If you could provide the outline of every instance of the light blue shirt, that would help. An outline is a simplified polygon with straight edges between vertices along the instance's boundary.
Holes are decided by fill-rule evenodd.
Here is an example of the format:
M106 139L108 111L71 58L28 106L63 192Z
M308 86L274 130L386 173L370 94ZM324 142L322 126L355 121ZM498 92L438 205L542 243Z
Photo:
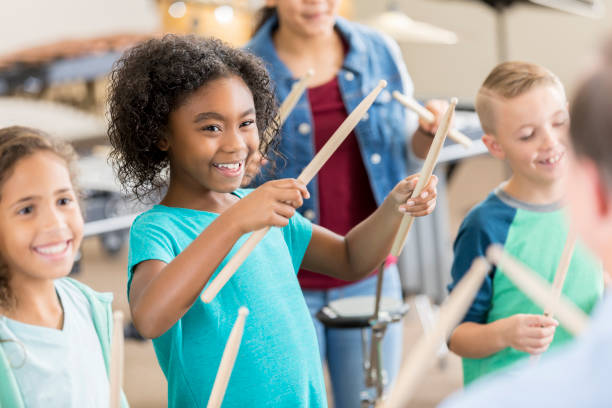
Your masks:
M312 225L297 213L284 228L272 228L210 304L205 304L198 298L182 318L165 333L153 341L158 361L168 381L168 407L205 407L216 375L224 348L240 307L245 306L251 311L246 320L242 341L223 402L223 407L283 407L290 408L327 406L321 364L315 330L298 283L296 275L312 234ZM131 227L128 267L128 291L131 281L133 267L143 261L156 259L168 263L189 245L219 215L209 212L157 205L137 218ZM223 267L249 236L244 236L234 246L213 276ZM238 190L235 194L241 198L248 191Z
M61 330L27 324L0 315L0 335L1 343L21 392L25 407L66 407L70 408L93 407L107 408L109 404L109 384L99 338L92 321L92 315L89 302L80 290L63 279L55 280L55 287L64 311L64 324Z
M588 330L569 345L550 353L546 353L536 366L528 363L518 364L508 371L488 377L468 388L462 393L455 394L441 404L442 408L519 407L572 407L612 407L612 387L610 382L612 363L612 296L608 292L596 309Z

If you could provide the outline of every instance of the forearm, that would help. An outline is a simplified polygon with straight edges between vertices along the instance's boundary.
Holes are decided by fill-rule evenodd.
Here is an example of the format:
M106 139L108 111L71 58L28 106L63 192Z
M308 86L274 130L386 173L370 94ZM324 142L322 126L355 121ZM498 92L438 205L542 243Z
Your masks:
M349 275L349 279L354 280L360 279L368 275L381 264L390 252L401 221L404 214L398 210L398 205L390 196L383 203L372 215L349 231L345 237L345 241L347 257L347 271Z
M432 136L424 131L419 127L414 133L411 139L411 146L414 153L417 158L423 159L426 157L430 147L433 140Z
M461 357L470 358L485 358L500 351L509 346L505 340L503 335L504 327L504 319L502 319L491 323L483 324L471 322L465 322L460 324L453 332L449 341L449 349Z
M313 235L303 260L303 268L336 278L348 281L355 281L368 275L382 262L390 251L394 235L398 228L402 215L398 210L392 199L388 198L372 215L355 227L344 237L317 225L313 225Z
M177 322L188 310L196 300L214 272L242 234L239 228L230 221L219 217L204 230L195 240L169 263L164 265L158 272L150 272L143 266L142 271L137 267L134 275L130 297L131 310L135 325L144 337L157 337L165 332Z

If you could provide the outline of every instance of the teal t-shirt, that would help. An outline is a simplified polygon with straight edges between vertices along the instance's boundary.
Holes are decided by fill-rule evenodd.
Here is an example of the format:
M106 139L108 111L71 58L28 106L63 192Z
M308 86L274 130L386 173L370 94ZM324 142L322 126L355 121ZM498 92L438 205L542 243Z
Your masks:
M198 298L184 316L164 334L153 340L156 355L168 382L168 407L205 407L207 403L227 339L241 306L249 308L241 344L223 402L223 408L236 407L327 407L321 364L314 327L297 280L296 275L312 234L312 225L297 213L285 228L272 228L210 304L205 304ZM219 214L189 209L157 205L134 220L130 233L130 247L128 265L128 293L134 265L146 260L160 260L167 263L184 250ZM215 272L214 277L249 236L245 235L239 240ZM234 193L241 198L249 190L238 190Z
M484 255L489 245L495 243L503 245L506 251L552 284L568 233L568 225L559 203L550 205L533 205L516 200L498 187L487 199L470 211L460 227L454 246L455 256L451 273L453 280L449 290L462 278L475 258ZM511 282L499 268L493 268L482 285L463 321L487 324L519 313L542 314L543 310L537 306L519 289ZM564 295L589 314L603 293L603 281L601 264L579 240L574 250L562 291ZM464 385L468 385L475 380L494 371L507 367L529 355L509 347L487 357L479 359L463 358ZM561 326L556 329L550 348L554 349L573 337Z

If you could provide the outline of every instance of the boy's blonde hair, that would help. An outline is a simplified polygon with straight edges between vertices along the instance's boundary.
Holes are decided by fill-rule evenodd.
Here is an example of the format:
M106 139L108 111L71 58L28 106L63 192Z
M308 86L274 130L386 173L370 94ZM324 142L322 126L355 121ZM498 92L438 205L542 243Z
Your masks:
M546 85L551 85L557 87L565 97L564 87L558 77L546 68L532 63L516 61L502 63L496 66L486 78L478 92L476 98L475 107L482 127L485 133L495 135L495 114L493 104L493 99L511 99L527 92L537 86Z

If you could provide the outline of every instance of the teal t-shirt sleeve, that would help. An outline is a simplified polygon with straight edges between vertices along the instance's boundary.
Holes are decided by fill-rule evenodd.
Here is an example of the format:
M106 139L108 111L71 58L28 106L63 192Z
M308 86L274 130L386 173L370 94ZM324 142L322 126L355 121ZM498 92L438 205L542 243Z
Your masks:
M504 244L516 210L500 201L495 195L491 194L488 198L470 212L463 221L460 227L453 247L454 257L451 272L452 281L448 286L448 290L452 292L455 286L470 268L475 258L485 256L487 248L493 243ZM478 323L486 323L493 295L493 279L494 267L486 277L473 302L463 320Z
M134 222L130 230L128 264L128 276L127 291L129 296L134 267L140 263L147 260L159 260L168 264L175 256L173 248L174 248L172 236L157 217L145 213L137 218Z
M312 223L300 214L296 212L294 216L289 220L289 224L282 228L284 239L290 252L295 273L297 274L312 236Z

